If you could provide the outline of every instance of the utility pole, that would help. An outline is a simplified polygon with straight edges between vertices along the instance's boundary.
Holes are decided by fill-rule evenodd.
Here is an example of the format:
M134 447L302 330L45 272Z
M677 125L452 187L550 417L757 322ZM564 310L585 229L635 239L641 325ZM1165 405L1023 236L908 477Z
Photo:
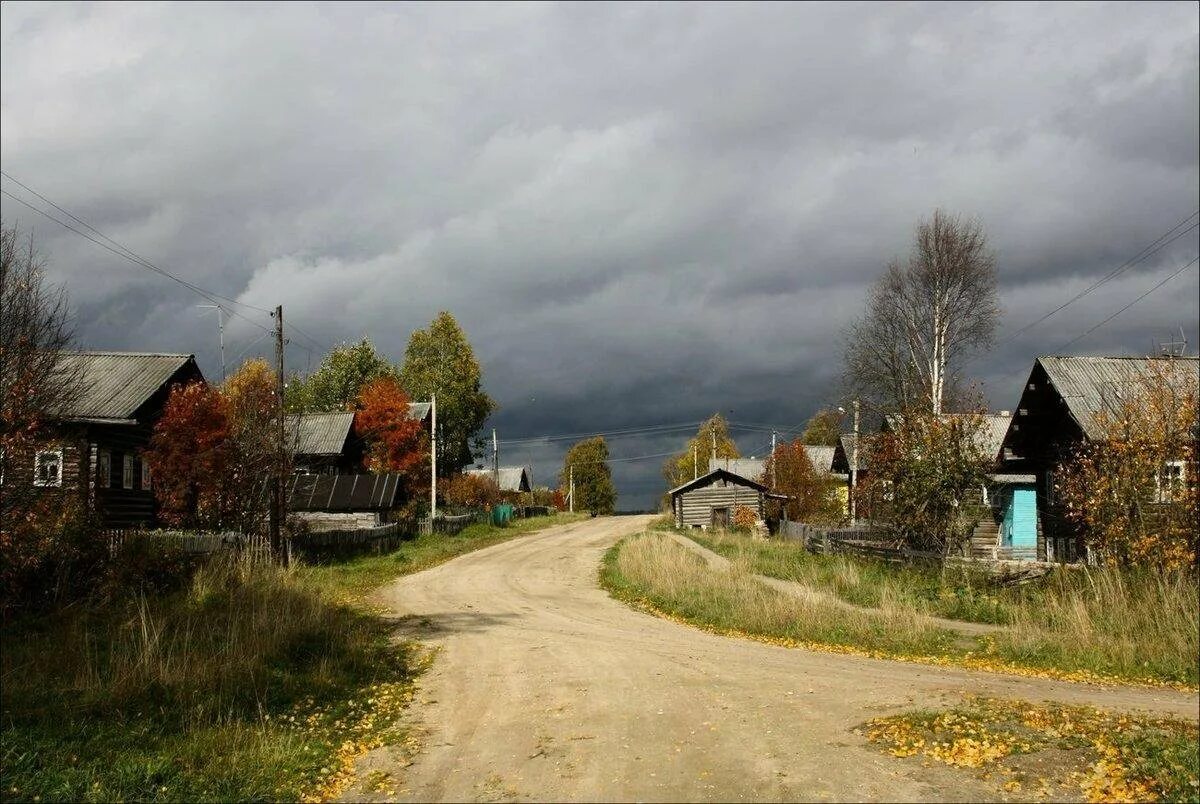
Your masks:
M715 427L710 430L711 441L712 447L712 452L711 456L714 461L717 457L716 438Z
M851 523L854 526L857 522L857 482L859 459L860 413L860 401L856 398L853 402L853 432L854 436L851 463L850 511Z
M573 464L569 466L569 493L568 497L569 501L569 512L574 513L574 489L573 468Z
M430 533L433 534L434 520L436 515L437 475L436 402L436 395L431 393L431 462Z
M774 489L776 485L776 431L772 429L771 438L771 452L770 456L771 472L771 479L770 477L771 488Z
M696 480L698 477L698 448L696 444L693 444L693 465L694 471L693 475L693 480Z
M222 383L226 378L226 368L225 353L223 337L223 308L219 305L197 305L198 308L213 309L217 310L219 341L219 346L221 371Z
M498 486L499 484L499 474L498 451L498 445L497 432L494 427L492 431L493 451L493 466L494 478Z
M282 550L281 528L283 517L283 491L286 460L285 435L285 423L283 403L284 383L284 354L283 315L282 306L278 305L274 311L275 325L276 394L276 464L271 486L271 507L269 517L269 536L272 552L286 563L286 557Z

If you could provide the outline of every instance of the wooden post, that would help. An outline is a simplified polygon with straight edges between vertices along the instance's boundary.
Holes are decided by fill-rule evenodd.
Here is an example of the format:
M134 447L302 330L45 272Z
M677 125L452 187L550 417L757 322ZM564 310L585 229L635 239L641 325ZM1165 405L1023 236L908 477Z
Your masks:
M437 456L436 421L436 394L431 394L431 481L430 534L434 532L434 522L436 514Z
M284 346L282 305L277 305L275 312L275 351L277 379L276 384L276 457L274 474L271 485L271 506L269 514L269 534L272 553L280 560L287 564L288 557L282 549L283 489L286 458L285 443L285 425L283 405L284 379Z
M854 441L852 450L850 490L849 498L850 504L850 515L852 527L857 524L857 483L859 456L860 419L860 401L856 398L853 402L853 425Z

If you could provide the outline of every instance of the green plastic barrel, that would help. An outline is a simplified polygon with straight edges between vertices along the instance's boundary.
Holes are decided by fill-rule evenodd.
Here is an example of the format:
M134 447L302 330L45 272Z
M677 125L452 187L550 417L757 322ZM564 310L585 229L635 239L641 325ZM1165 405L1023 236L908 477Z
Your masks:
M502 503L493 507L492 514L493 524L497 526L505 526L513 517L514 508L512 504Z

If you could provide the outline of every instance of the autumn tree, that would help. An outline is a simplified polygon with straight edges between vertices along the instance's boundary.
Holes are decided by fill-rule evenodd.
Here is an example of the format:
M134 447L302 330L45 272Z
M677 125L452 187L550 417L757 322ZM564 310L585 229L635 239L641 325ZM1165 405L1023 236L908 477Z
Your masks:
M364 468L372 472L391 472L403 475L410 497L422 486L428 491L428 483L423 470L429 465L429 439L421 422L408 416L409 397L393 376L380 376L368 382L360 391L356 402L355 427L365 441Z
M911 548L951 555L963 550L978 521L979 509L970 504L979 497L992 460L980 449L983 418L977 415L936 416L923 412L909 412L892 417L890 431L878 434L869 442L867 461L872 471L862 490L873 508L886 507L890 514L885 525Z
M801 442L808 445L829 446L836 446L840 437L843 414L833 408L823 408L812 415L806 424L801 436Z
M46 283L43 262L31 237L23 239L16 227L0 224L0 587L5 600L18 594L19 580L60 550L65 511L63 501L40 493L25 473L32 472L33 452L57 414L70 409L79 392L79 377L71 361L61 359L73 343L66 292Z
M162 519L172 525L213 529L232 529L247 533L261 530L269 513L268 484L278 465L275 374L264 360L248 360L218 388L200 382L173 388L144 455L154 475L154 490Z
M439 481L439 494L451 507L473 509L489 509L500 501L503 495L494 477L488 474L461 473Z
M995 261L981 223L936 210L931 218L918 223L910 256L904 261L893 261L870 289L864 314L846 330L844 378L849 390L875 410L942 413L962 385L960 371L968 354L990 345L999 314L996 289Z
M663 475L669 488L674 488L709 472L710 457L723 458L739 458L740 454L736 445L729 433L728 424L722 414L716 413L701 425L695 436L689 441L682 452L668 459L663 465Z
M616 494L608 461L609 455L607 444L601 435L575 443L568 452L558 479L563 490L569 490L573 471L574 507L577 511L586 510L593 514L611 514L615 508Z
M220 527L230 508L224 499L232 458L229 404L219 389L200 381L172 388L143 458L150 465L154 480L153 487L160 519L169 525L185 527Z
M362 389L371 381L380 378L399 379L399 370L377 351L370 339L364 338L356 343L344 343L329 352L315 371L307 376L296 375L288 379L285 391L285 405L288 411L297 413L342 411L352 409L356 404Z
M835 523L843 518L843 505L837 494L838 481L816 470L811 463L802 439L797 439L793 442L780 444L767 460L765 467L765 476L770 479L772 491L788 496L786 501L768 500L768 511L771 518L778 519L785 513L788 520L798 522L823 523Z
M1087 544L1104 562L1173 568L1195 565L1200 547L1200 487L1197 482L1199 428L1195 360L1154 360L1133 387L1114 389L1106 408L1094 415L1094 422L1102 437L1083 442L1058 473L1057 489L1066 519L1078 529Z
M439 312L428 328L414 331L409 340L400 374L402 385L415 400L426 401L436 394L439 447L438 471L448 475L472 463L472 448L482 448L475 438L486 419L496 408L495 402L482 388L482 371L466 336L450 312Z

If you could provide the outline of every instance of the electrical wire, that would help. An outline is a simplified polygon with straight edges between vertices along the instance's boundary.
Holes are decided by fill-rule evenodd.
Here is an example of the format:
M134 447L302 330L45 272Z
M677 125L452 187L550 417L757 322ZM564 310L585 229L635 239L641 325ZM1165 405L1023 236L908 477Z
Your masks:
M1110 315L1075 338L1059 347L1056 351L1060 353L1064 350L1078 342L1102 327L1155 291L1160 288L1168 282L1181 274L1188 268L1200 261L1200 256L1198 256L1120 308Z

